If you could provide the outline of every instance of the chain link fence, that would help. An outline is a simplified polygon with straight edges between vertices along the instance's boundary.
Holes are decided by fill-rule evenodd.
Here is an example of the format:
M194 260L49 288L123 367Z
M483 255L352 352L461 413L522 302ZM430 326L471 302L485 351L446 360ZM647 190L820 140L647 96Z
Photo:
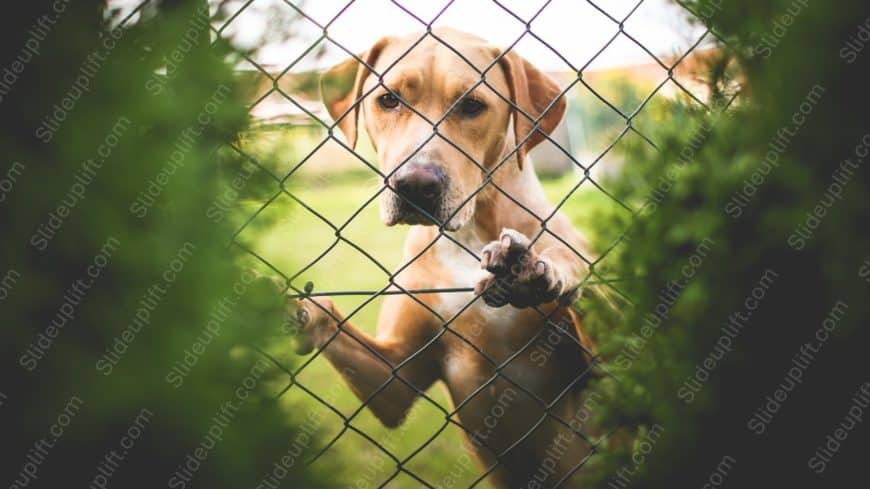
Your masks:
M319 32L315 41L278 72L261 65L252 57L245 57L265 81L265 89L249 106L253 112L271 98L280 97L302 116L284 126L303 125L313 129L314 138L294 143L298 149L290 168L281 173L242 143L231 148L274 181L274 193L253 211L233 237L233 242L281 278L289 298L306 300L320 296L358 298L355 306L345 310L344 318L334 317L339 328L323 346L291 370L275 353L261 352L287 375L287 384L278 397L304 397L332 415L324 424L335 422L338 431L322 446L312 450L306 461L312 463L332 450L344 439L355 435L378 454L386 468L377 479L369 481L372 487L457 487L458 481L471 487L484 487L507 453L521 444L544 422L556 424L576 435L576 443L585 444L586 455L547 487L571 486L569 482L600 449L604 437L591 435L552 409L564 396L570 396L593 375L610 375L605 363L574 332L545 308L533 307L546 325L522 347L504 359L493 358L474 341L451 328L459 315L468 310L481 294L476 294L453 316L445 317L421 299L420 295L441 294L463 297L474 293L474 288L405 288L394 278L443 239L452 242L479 263L482 252L456 239L445 227L451 217L439 219L400 194L391 182L395 173L431 140L440 139L464 155L484 175L483 183L467 196L464 204L489 187L533 216L541 230L530 238L532 246L547 235L569 248L585 263L588 270L579 287L599 286L623 296L618 281L602 272L602 263L623 240L624 234L591 255L577 248L547 225L580 189L591 188L632 215L640 211L609 193L595 171L626 137L634 136L655 148L656 142L636 121L656 96L666 89L707 109L706 97L693 92L680 69L701 45L723 41L713 32L706 30L676 57L664 57L647 48L627 25L648 0L641 0L620 17L605 6L588 0L584 2L601 14L584 22L601 22L613 32L592 57L580 65L566 58L536 30L536 21L554 2L544 1L532 16L523 17L498 0L491 2L522 26L522 34L483 69L438 34L438 21L454 4L469 0L450 0L431 19L423 19L400 1L387 2L419 23L420 37L395 63L380 72L331 36L330 28L355 3L350 1L325 23L308 14L304 3L278 2L296 20ZM339 49L368 69L379 82L355 101L341 117L351 117L364 98L380 86L394 94L402 105L433 126L431 134L393 171L384 173L373 159L339 137L338 124L313 108L310 101L298 100L284 82L303 60L321 50L325 44ZM324 363L322 352L339 335L354 335L342 326L361 315L361 311L387 295L402 294L440 320L441 330L413 354L396 364L361 338L352 338L387 368L392 375L353 410L337 409L331 396L324 395L322 386L305 383L305 374L317 361ZM562 61L571 78L562 80L560 97L570 97L572 90L585 89L619 121L619 128L596 153L581 158L560 138L536 130L556 100L536 114L525 111L507 94L500 92L487 76L523 40L534 40ZM442 117L433 120L384 85L384 77L427 38L445 46L479 75L479 81L465 91ZM488 87L533 127L527 136L493 166L486 166L438 130L464 97L480 86ZM348 229L370 204L391 191L437 226L437 236L419 253L396 270L382 255L399 251L370 250L349 235ZM572 179L550 215L537 215L494 181L493 174L513 157L530 137L544 137L571 166L568 178ZM294 179L326 144L339 145L348 157L381 183L373 194L359 202L357 210L339 220L302 195ZM279 200L290 198L296 210L317 221L329 244L300 268L291 271L239 237ZM452 337L474 351L493 373L467 398L445 403L441 396L422 390L403 376L402 370L445 337ZM509 446L491 446L488 437L464 425L458 413L480 393L498 383L535 401L543 413L526 434ZM589 67L615 42L629 42L644 52L663 76L632 108L611 100L589 80ZM535 346L545 335L555 331L585 354L588 364L578 364L575 377L556 399L542 399L531 386L507 371L509 363ZM432 433L401 454L385 441L390 432L385 428L363 429L359 421L370 402L396 381L411 389L433 415L407 422L427 425ZM338 246L353 248L385 276L384 287L367 290L320 290L304 277ZM421 454L449 428L459 429L478 450L488 451L493 462L470 477L450 479L428 472ZM225 37L238 17L254 2L224 3L229 15L212 25L217 37ZM689 16L704 17L686 8ZM320 180L308 185L319 185L329 179ZM299 151L299 146L307 144L307 151ZM294 236L296 242L310 237ZM365 467L349 467L362 472Z

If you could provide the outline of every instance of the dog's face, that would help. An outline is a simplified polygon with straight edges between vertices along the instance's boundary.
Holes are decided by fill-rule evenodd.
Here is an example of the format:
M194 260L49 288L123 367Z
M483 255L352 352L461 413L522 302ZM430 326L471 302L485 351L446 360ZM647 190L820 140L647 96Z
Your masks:
M488 173L501 163L509 155L521 165L526 152L553 130L564 114L565 103L555 82L513 52L501 57L500 50L471 35L447 29L435 30L444 43L429 36L418 44L419 35L382 39L359 58L366 63L351 59L329 70L322 78L322 94L325 104L352 148L356 142L358 113L362 107L366 129L377 152L379 165L387 180L388 190L382 193L381 216L386 225L403 224L443 225L446 230L457 230L470 220L474 213L477 191L484 183ZM512 156L517 141L526 141Z

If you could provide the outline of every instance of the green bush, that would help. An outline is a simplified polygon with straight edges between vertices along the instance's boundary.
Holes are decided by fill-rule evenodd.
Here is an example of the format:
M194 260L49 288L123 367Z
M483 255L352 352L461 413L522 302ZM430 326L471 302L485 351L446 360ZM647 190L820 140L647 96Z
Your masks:
M867 53L854 53L859 26L867 23L866 5L857 1L830 3L795 1L753 2L688 2L728 43L720 62L710 67L714 115L696 107L680 107L686 119L659 126L655 138L659 151L638 143L627 150L626 159L634 163L620 179L609 183L619 198L642 210L635 218L613 213L601 225L630 231L607 262L624 280L620 287L634 304L618 322L595 313L589 316L611 376L593 387L607 400L598 412L598 423L615 433L602 450L596 470L601 487L836 487L863 479L850 478L860 467L859 437L866 427L837 431L852 408L865 403L855 396L868 379L863 360L870 307L867 302L870 246L867 170L861 166L869 145ZM725 105L728 67L740 66L741 94L721 116Z
M229 240L239 223L207 214L228 188L219 182L218 173L237 171L244 163L228 147L247 120L231 69L238 55L224 48L209 49L207 25L188 2L164 2L160 9L148 8L120 30L112 30L119 20L100 1L66 2L64 12L53 14L51 2L25 2L3 12L2 65L26 58L0 102L2 173L6 179L0 209L3 289L1 302L3 367L0 376L0 423L4 445L3 481L13 487L269 487L320 487L298 452L318 444L318 422L305 412L284 412L273 398L290 378L255 348L281 338L285 307L275 287L257 277ZM242 193L254 196L267 180L258 175ZM155 74L169 59L175 60L164 75ZM36 48L28 54L21 48L36 39ZM52 15L38 28L40 15Z

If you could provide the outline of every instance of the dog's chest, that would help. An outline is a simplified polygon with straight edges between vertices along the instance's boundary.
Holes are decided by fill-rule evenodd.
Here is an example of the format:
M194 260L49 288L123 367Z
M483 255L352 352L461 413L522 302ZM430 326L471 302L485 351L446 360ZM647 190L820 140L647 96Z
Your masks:
M479 254L485 243L472 237L465 236L462 244L467 250L446 238L441 238L434 248L435 257L443 271L438 288L473 288L489 274L481 268L480 261L471 254L469 250ZM497 308L489 307L479 297L476 301L474 292L447 292L439 295L439 300L436 309L446 320L461 314L466 317L472 315L479 321L493 327L508 327L516 318L517 310L511 306Z

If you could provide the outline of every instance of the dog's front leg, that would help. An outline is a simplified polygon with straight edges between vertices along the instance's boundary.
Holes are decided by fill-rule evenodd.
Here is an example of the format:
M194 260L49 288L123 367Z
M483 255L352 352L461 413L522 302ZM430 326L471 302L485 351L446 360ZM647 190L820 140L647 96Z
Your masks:
M397 327L387 328L391 333L384 338L372 338L346 321L329 299L320 297L298 300L295 309L296 320L315 347L321 349L326 358L339 372L359 399L365 402L379 420L388 427L395 427L401 424L420 392L425 391L438 377L437 361L433 358L437 345L425 349L398 369L396 367L424 347L426 334L422 332L423 325L415 323L415 316L404 309L410 307L403 301L394 299L389 305L385 302L383 309L391 309L390 319L407 321Z
M572 302L579 294L578 287L584 263L581 258L568 247L551 237L545 236L533 247L529 238L521 232L506 228L501 231L499 239L488 244L482 250L481 267L491 273L478 283L475 290L487 304L493 307L500 307L508 304L520 308L535 306L555 301L565 304Z

